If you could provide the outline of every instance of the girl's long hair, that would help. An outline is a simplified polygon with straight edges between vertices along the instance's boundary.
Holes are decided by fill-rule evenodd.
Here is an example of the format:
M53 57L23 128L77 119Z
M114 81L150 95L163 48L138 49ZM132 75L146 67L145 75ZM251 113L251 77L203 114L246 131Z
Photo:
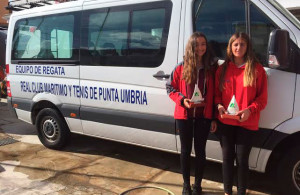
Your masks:
M224 79L228 65L229 61L234 62L234 56L232 50L232 46L233 42L239 38L240 38L245 41L247 45L247 49L244 57L245 65L244 77L243 78L244 87L251 86L255 86L256 84L256 79L255 64L258 62L252 49L252 45L249 37L246 33L240 32L236 32L238 33L233 34L230 39L227 48L227 53L223 67L221 71L220 79L219 88L222 91L224 88Z
M211 64L213 60L212 59L212 54L210 51L207 40L206 36L203 33L199 32L194 32L189 39L185 49L184 61L184 65L182 79L188 84L190 84L196 82L197 78L197 68L198 60L199 58L198 53L194 52L196 51L197 43L197 38L202 37L205 39L206 43L206 51L202 57L202 62L204 65L205 74L211 73L212 75L212 68Z

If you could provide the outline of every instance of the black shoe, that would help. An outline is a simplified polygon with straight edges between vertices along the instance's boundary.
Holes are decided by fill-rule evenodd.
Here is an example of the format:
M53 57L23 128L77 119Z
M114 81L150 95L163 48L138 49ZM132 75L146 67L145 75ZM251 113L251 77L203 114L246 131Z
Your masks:
M183 184L183 188L182 195L192 195L191 186L187 184Z
M202 190L201 186L197 186L193 185L193 188L192 195L201 195L202 194Z

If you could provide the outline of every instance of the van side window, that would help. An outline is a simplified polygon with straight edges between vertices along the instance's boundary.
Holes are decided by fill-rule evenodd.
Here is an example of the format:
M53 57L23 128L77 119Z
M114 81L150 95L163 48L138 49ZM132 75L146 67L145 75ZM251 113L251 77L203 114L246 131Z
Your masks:
M114 60L116 56L122 56L122 50L124 46L127 42L126 42L128 35L129 11L112 12L108 10L104 12L98 12L90 13L88 20L88 24L89 24L88 28L87 41L89 54L91 54L91 57L99 60L101 55L103 57L102 60ZM110 59L111 56L115 56Z
M164 21L165 11L164 9L155 9L151 10L133 11L132 20L132 26L130 42L129 47L131 53L147 54L156 53L160 48L162 37L162 33L164 25Z
M23 19L16 22L13 39L12 56L12 60L53 60L68 59L72 59L76 58L74 54L76 53L76 46L78 51L78 43L76 44L74 40L74 30L75 18L74 14L61 14L59 15L54 15L37 17L33 18Z
M114 66L137 67L156 67L160 65L164 58L169 29L172 3L169 1L160 1L162 2L146 3L134 5L106 8L84 11L82 22L81 56L81 65Z
M193 16L194 31L199 31L204 33L207 37L209 44L217 57L224 59L226 54L226 50L228 41L232 34L238 31L241 32L246 32L246 20L245 1L237 0L195 0L194 5Z
M255 5L251 4L250 5L250 26L251 38L254 52L259 61L265 66L268 66L267 57L267 52L269 37L271 31L277 28L277 26L260 10Z
M73 32L64 30L53 29L51 32L51 51L54 56L54 58L71 58L72 56L72 50L73 36Z

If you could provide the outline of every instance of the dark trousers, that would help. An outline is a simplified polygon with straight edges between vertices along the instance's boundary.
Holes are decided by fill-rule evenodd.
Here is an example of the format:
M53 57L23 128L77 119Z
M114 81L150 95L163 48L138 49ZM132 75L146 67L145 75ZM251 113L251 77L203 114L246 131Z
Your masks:
M252 144L253 134L255 134L255 131L248 130L244 128L237 126L226 125L219 122L219 128L221 132L221 142L223 158L223 162L222 167L223 171L223 175L224 191L228 194L232 194L232 190L234 173L234 160L236 160L237 170L237 185L238 195L245 195L246 193L248 177L249 167L248 163L249 159L249 155L251 150Z
M210 127L210 120L204 119L190 119L186 120L176 120L176 125L179 130L180 139L181 145L181 152L180 157L181 167L184 183L190 185L190 172L191 154L193 139L194 138L195 162L195 186L201 186L203 175L205 165L206 157L205 149L208 136Z

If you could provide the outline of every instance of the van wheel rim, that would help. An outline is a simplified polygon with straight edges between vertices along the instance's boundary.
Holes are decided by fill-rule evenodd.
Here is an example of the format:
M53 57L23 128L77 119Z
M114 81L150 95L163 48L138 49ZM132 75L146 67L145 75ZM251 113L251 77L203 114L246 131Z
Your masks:
M297 188L300 193L300 161L298 161L294 167L293 172L293 180L294 184Z
M57 122L52 118L45 120L43 124L43 132L46 138L50 141L55 141L57 139L59 132L59 130Z

